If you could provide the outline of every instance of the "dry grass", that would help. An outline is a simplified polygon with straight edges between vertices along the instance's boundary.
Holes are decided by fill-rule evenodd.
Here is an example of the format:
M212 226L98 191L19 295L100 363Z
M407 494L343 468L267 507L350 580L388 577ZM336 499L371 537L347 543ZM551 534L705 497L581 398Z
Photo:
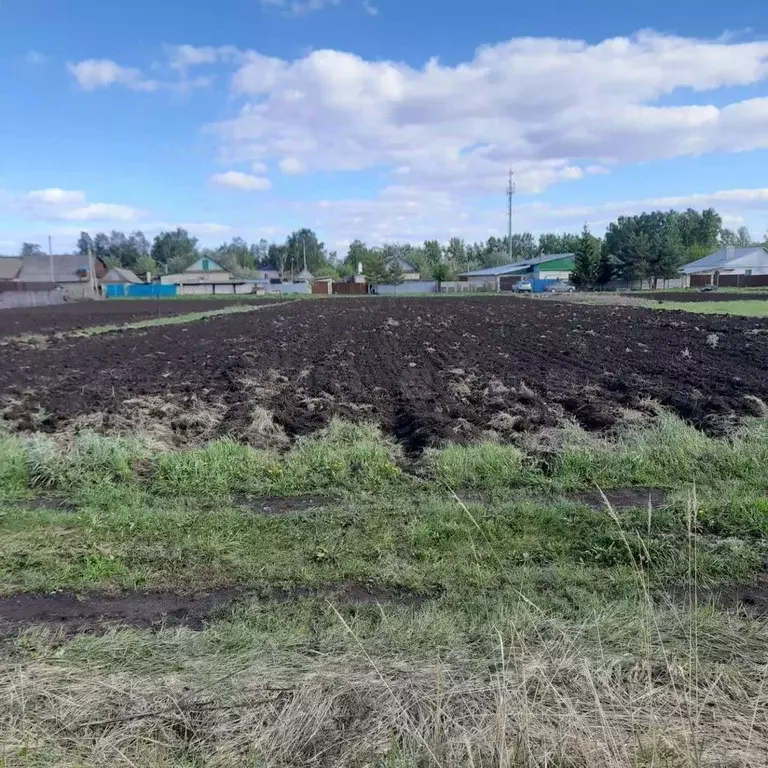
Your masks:
M288 667L270 662L270 653L259 663L212 657L210 669L180 662L181 673L132 675L90 667L88 672L50 660L6 665L0 680L4 765L72 765L76 755L80 765L317 766L470 766L587 768L757 766L768 765L768 697L764 685L764 655L753 638L752 657L740 667L702 666L688 653L675 655L654 638L658 616L637 629L648 634L646 655L638 657L604 646L584 648L595 627L567 629L540 618L534 634L512 624L499 627L498 656L493 660L463 659L415 663L371 657L362 646L337 657L297 658ZM678 613L664 619L683 622L688 619Z

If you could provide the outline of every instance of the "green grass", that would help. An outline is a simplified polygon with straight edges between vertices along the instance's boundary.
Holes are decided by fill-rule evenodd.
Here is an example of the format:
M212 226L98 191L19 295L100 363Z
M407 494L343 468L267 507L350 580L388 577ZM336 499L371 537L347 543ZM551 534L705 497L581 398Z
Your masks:
M114 629L103 634L70 636L34 627L4 640L0 681L2 765L286 766L291 765L450 766L669 768L759 764L768 746L765 690L766 621L712 607L688 609L686 594L736 584L760 583L768 554L768 421L755 419L728 440L709 438L669 414L660 413L654 424L609 441L573 428L563 434L561 451L545 460L503 444L450 446L410 461L374 427L337 422L279 455L223 440L195 450L161 452L140 437L105 437L86 432L69 439L0 437L0 581L2 593L165 591L181 595L235 588L242 596L236 607L214 614L204 631ZM626 510L589 506L568 496L574 491L641 485L667 489L665 503ZM315 506L275 515L262 515L250 496L310 494ZM25 507L25 499L51 495L51 508ZM71 509L54 508L59 495L71 501ZM359 591L376 599L354 601Z
M676 310L706 314L717 314L756 317L768 317L768 301L762 300L737 300L724 302L703 301L699 302L665 302L648 304L650 308L661 310Z

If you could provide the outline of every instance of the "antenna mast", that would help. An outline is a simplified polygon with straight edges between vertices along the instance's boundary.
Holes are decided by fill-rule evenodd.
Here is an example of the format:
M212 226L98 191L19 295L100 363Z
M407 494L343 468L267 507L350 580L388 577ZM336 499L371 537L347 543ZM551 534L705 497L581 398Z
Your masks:
M510 168L509 175L509 182L507 190L508 204L508 243L507 243L509 263L512 263L512 203L515 192L514 173Z

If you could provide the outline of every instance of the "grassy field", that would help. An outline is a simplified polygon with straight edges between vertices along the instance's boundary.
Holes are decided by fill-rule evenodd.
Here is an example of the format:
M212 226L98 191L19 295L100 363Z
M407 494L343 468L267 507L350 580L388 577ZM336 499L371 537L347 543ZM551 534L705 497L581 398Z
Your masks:
M679 310L698 313L744 316L763 317L768 317L768 303L764 300L744 300L742 301L716 302L665 302L661 303L657 302L649 305L652 309L669 310Z
M452 446L409 460L374 428L337 423L279 456L225 441L185 452L162 452L141 436L0 437L0 582L3 596L71 591L80 596L227 591L236 603L214 610L204 627L105 628L76 636L48 624L3 628L0 682L0 766L414 766L757 766L768 753L768 633L761 613L768 532L768 423L756 419L729 441L709 438L665 414L657 422L611 442L568 428L530 455L508 445ZM643 489L622 506L610 489L656 487L653 503ZM281 497L286 507L270 515L266 497Z

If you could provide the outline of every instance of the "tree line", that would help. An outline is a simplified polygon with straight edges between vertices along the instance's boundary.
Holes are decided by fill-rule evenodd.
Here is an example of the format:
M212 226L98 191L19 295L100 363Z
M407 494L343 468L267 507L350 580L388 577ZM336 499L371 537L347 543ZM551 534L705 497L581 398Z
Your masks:
M215 248L200 247L198 240L183 228L159 233L151 242L142 232L81 233L76 252L101 258L109 266L128 268L140 275L181 273L201 257L209 257L240 278L256 276L267 266L275 267L287 281L298 275L305 267L315 276L345 277L356 272L359 264L370 283L402 283L405 265L410 264L426 279L448 280L465 271L493 267L550 254L575 253L573 282L584 288L600 287L615 277L633 283L648 279L654 286L657 280L674 277L681 266L724 246L746 247L764 244L753 239L746 226L734 231L723 226L722 218L712 207L703 211L656 211L621 217L608 225L604 238L595 237L586 226L581 233L547 233L537 236L530 232L514 233L511 238L490 237L485 241L470 243L456 236L444 244L432 239L421 244L391 243L370 247L360 240L353 241L343 257L328 249L311 228L296 229L280 244L262 239L252 244L238 237ZM20 255L44 254L38 244L24 243Z

